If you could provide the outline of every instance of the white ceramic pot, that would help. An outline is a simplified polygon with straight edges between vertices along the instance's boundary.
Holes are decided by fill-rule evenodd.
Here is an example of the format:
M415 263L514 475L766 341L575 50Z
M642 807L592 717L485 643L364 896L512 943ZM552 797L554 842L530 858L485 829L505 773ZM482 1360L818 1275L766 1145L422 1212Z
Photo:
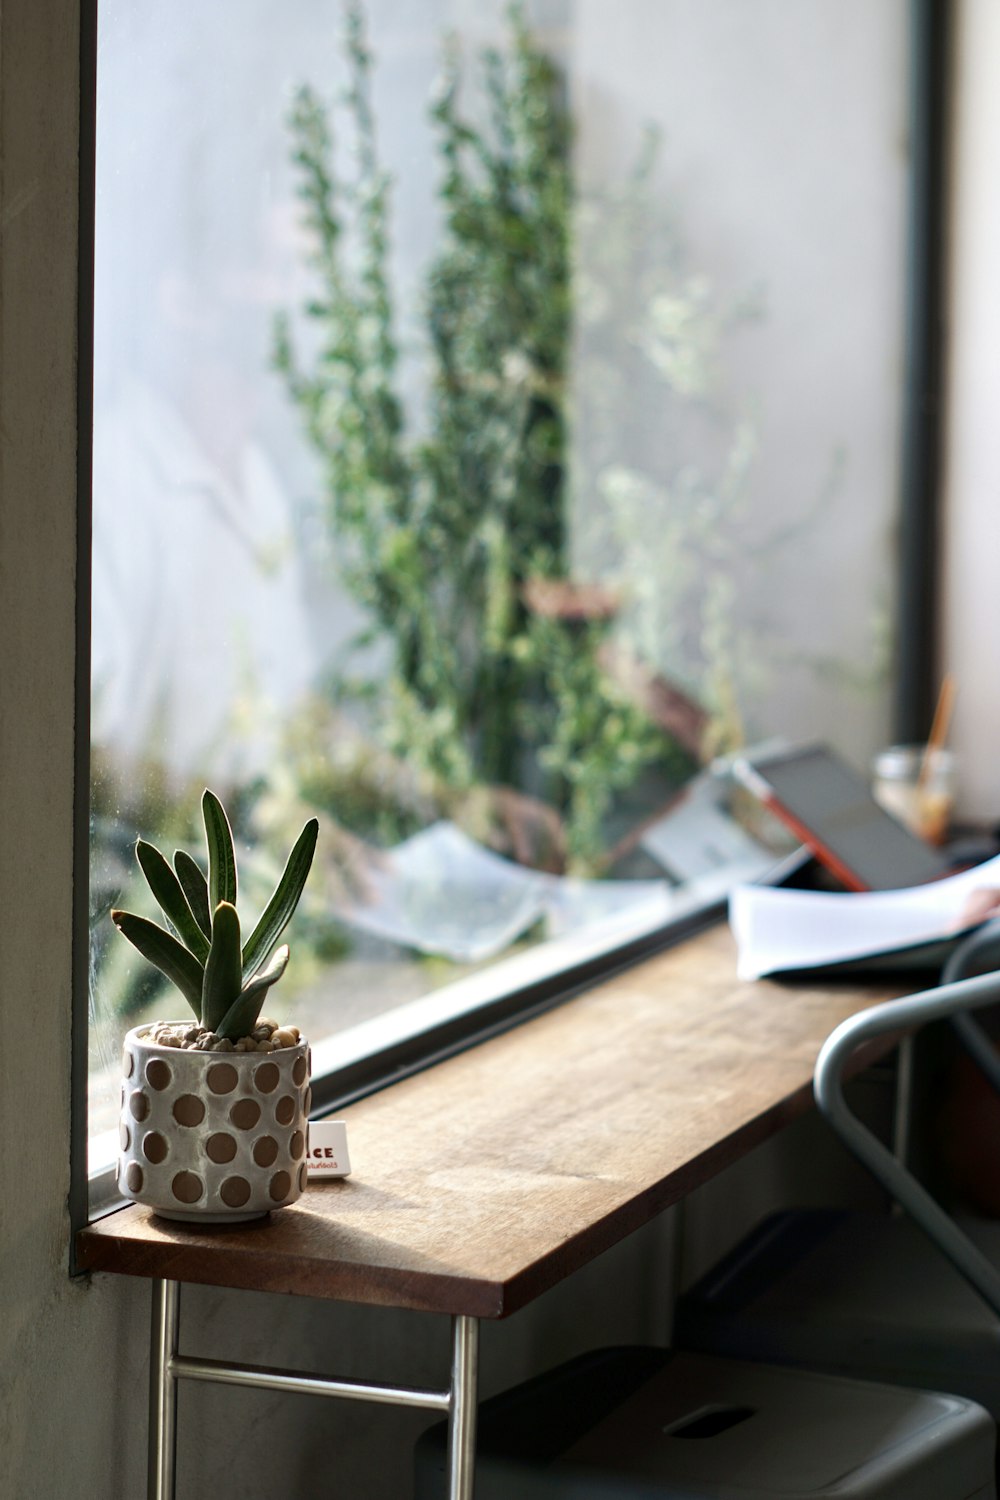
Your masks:
M310 1056L307 1041L269 1053L186 1050L157 1044L146 1039L147 1026L129 1031L123 1048L123 1080L118 1185L122 1194L168 1218L204 1222L233 1222L254 1219L297 1200L306 1185L307 1126L311 1095L309 1084Z

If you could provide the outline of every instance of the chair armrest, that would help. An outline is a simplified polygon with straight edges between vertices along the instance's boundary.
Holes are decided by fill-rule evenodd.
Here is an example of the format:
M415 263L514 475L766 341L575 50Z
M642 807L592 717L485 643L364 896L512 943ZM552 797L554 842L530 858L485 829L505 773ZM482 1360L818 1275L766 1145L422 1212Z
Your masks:
M838 1136L887 1191L904 1208L997 1314L1000 1315L1000 1275L916 1179L848 1108L843 1095L843 1074L850 1057L862 1043L886 1034L912 1031L932 1020L951 1019L1000 1000L1000 971L953 982L877 1006L849 1018L833 1031L821 1049L814 1071L814 1091L818 1107Z

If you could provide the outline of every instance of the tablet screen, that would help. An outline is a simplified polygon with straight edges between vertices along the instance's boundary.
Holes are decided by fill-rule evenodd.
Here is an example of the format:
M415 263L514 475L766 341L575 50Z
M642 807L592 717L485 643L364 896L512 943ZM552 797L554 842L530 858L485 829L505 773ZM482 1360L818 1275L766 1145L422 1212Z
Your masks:
M892 889L921 883L944 874L948 867L945 857L915 836L877 803L862 778L824 746L812 746L760 758L749 757L735 768L739 777L794 827L798 835L839 874L850 871L856 887L870 890Z

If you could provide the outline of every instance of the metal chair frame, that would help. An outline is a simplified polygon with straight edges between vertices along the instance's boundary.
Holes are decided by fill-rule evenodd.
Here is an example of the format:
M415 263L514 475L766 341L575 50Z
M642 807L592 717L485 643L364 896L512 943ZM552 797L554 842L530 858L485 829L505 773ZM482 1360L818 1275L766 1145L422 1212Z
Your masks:
M942 983L934 988L872 1007L848 1019L836 1028L821 1048L814 1071L814 1092L818 1108L842 1141L934 1242L996 1314L1000 1315L1000 1274L906 1167L847 1107L843 1090L844 1071L852 1055L864 1042L893 1033L909 1034L930 1021L946 1019L1000 1094L1000 1057L982 1026L970 1013L1000 1001L1000 971L968 973L1000 960L1000 920L994 920L981 927L956 949L942 973Z

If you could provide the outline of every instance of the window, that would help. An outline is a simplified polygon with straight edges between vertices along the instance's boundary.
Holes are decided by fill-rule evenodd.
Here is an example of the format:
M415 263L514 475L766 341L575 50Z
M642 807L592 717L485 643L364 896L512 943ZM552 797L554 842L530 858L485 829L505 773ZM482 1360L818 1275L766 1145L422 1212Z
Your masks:
M889 732L903 400L908 7L900 3L628 0L612 12L591 0L542 0L523 11L443 0L372 0L368 6L103 2L100 17L95 315L90 1094L92 1166L111 1159L121 1033L165 1001L106 915L141 900L131 849L136 835L189 848L206 783L231 807L253 887L263 890L305 816L321 817L320 861L291 937L293 963L269 1008L309 1029L320 1068L362 1059L393 1034L417 1034L495 996L608 954L720 893L720 883L680 888L650 828L707 759L769 735L828 738L860 764Z

